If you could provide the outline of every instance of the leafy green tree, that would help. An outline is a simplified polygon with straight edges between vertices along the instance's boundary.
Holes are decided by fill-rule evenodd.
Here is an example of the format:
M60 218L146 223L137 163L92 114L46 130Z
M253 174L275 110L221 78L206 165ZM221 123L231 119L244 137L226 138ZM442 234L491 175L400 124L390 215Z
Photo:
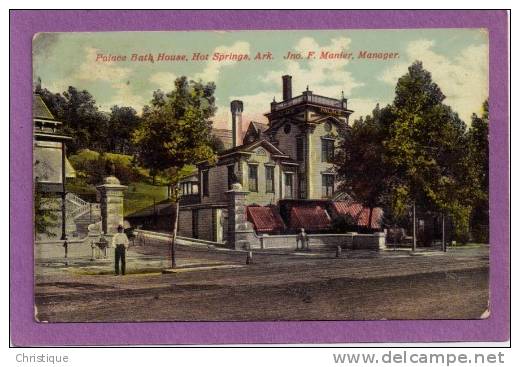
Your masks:
M445 97L437 84L432 81L431 74L424 69L421 62L416 61L409 68L407 73L399 79L396 88L396 94L392 107L395 118L389 129L389 135L384 144L389 163L400 178L398 183L392 187L392 207L397 214L404 215L410 205L418 205L424 212L439 211L449 214L454 219L457 235L461 238L466 238L473 195L471 188L474 177L468 157L468 147L465 124L451 108L443 103Z
M61 94L57 93L53 93L48 90L37 87L35 91L40 94L42 98L53 115L63 123L63 132L73 137L73 141L67 145L69 152L74 153L81 149L87 148L99 151L104 151L108 150L107 141L109 121L109 115L100 111L99 110L93 97L88 91L84 90L81 91L69 85L69 88Z
M336 167L341 190L347 193L357 201L369 209L369 218L368 223L372 223L373 209L384 205L390 181L394 179L392 167L387 164L383 142L386 136L389 124L393 117L389 106L381 110L378 104L370 116L356 120L350 128L340 130L340 144L336 158Z
M140 119L135 110L131 107L122 107L115 105L111 109L108 125L109 127L109 131L107 135L108 145L108 151L125 154L133 153L133 145L131 140L133 132L139 125Z
M474 169L478 184L474 186L475 194L475 201L471 221L473 236L478 242L487 242L489 239L489 122L488 101L486 100L483 105L481 116L474 114L472 116L472 124L468 131L469 149L469 158Z
M170 172L171 185L177 188L184 166L215 157L210 145L212 123L211 118L216 111L214 93L216 84L212 83L205 84L201 82L188 81L186 77L179 77L174 84L174 90L166 94L161 91L155 91L150 105L143 109L142 123L134 133L133 140L138 150L138 156L143 165L155 173L166 170ZM175 267L175 244L178 221L178 208L179 190L177 189L173 197L176 207L176 211L172 241L172 266Z

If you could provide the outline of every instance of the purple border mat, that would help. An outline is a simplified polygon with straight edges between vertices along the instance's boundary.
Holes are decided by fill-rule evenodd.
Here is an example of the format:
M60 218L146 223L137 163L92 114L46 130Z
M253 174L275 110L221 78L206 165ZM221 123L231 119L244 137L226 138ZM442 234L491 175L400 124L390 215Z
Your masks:
M508 88L509 81L507 15L504 11L196 11L10 11L10 288L10 320L11 342L18 346L161 344L225 344L272 343L421 342L444 341L505 341L510 336L510 290L509 261L510 229L508 130L509 117ZM368 321L229 322L190 322L47 324L35 323L33 316L32 115L32 84L31 41L35 32L106 31L241 30L266 29L344 29L418 28L488 28L490 43L490 211L493 215L490 220L490 271L491 317L484 320Z

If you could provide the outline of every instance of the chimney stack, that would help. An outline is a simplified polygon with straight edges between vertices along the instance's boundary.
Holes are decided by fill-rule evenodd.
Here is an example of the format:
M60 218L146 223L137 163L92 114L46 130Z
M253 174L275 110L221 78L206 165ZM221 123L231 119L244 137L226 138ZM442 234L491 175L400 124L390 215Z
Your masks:
M290 75L284 75L283 77L282 75L283 85L283 101L286 101L292 98L292 76Z
M232 100L230 106L232 117L232 139L233 147L235 147L242 144L242 122L243 102L239 100Z

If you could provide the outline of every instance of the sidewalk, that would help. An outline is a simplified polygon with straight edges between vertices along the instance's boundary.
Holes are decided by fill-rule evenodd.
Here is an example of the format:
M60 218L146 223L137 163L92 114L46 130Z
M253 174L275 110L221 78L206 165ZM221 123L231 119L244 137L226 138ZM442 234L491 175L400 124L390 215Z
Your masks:
M340 258L336 258L334 252L295 252L254 251L252 265L245 265L245 253L215 251L210 249L193 249L179 245L177 256L177 268L166 274L162 272L171 267L168 250L159 246L155 249L148 247L130 248L127 257L127 274L123 277L114 277L114 259L91 261L87 259L71 259L66 266L65 261L55 262L39 262L35 268L36 278L36 293L42 295L81 292L85 289L103 291L149 289L171 287L173 282L203 286L211 284L215 285L287 284L297 282L343 278L358 279L398 277L405 275L448 272L487 268L489 263L486 246L473 249L452 249L446 253L439 251L419 250L415 256L411 256L409 251L400 251L388 250L380 252L355 250L343 252ZM153 252L161 249L162 253L145 254L138 252L145 250ZM303 270L307 276L301 275Z

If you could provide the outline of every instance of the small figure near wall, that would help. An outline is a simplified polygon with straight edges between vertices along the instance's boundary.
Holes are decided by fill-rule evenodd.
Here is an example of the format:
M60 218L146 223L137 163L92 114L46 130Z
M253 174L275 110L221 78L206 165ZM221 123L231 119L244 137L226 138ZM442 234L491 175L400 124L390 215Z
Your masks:
M296 248L297 250L300 249L299 244L301 241L301 248L302 250L309 249L309 240L308 236L305 232L304 228L301 228L301 232L299 233L298 234L296 238Z
M67 259L68 257L68 245L67 236L66 238L65 236L63 245L64 251L64 258Z
M64 241L63 245L64 249L64 253L65 265L68 266L68 242L67 237L64 237Z

